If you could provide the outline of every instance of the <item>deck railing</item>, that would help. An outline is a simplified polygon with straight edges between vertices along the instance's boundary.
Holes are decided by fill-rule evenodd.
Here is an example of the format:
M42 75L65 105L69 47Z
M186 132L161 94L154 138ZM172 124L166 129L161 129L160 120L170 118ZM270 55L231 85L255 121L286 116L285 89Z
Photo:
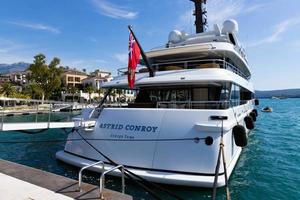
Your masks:
M234 106L242 105L248 103L248 101L252 101L250 100L240 100L236 101L230 100L232 101L170 101L160 101L156 103L156 108L184 109L227 109Z
M22 123L39 124L43 123L43 128L52 128L53 123L66 122L66 126L73 126L71 122L74 122L73 117L80 113L72 113L73 110L79 110L90 107L90 105L84 104L79 104L72 102L48 101L47 100L43 101L34 99L26 99L12 98L0 97L0 111L1 115L0 124L0 130L4 130L4 124L8 125L11 124ZM57 112L64 110L63 114ZM23 127L18 127L19 129Z
M219 68L228 70L248 80L250 79L250 75L247 75L244 73L237 67L226 61L221 59L203 59L201 60L192 60L186 61L170 62L166 62L157 64L153 64L152 67L157 71L179 70L192 69L214 68ZM143 73L148 72L147 68L145 66L139 65L136 70L136 73ZM128 74L127 73L128 68L122 68L118 69L118 74L119 76ZM211 63L211 66L206 65Z

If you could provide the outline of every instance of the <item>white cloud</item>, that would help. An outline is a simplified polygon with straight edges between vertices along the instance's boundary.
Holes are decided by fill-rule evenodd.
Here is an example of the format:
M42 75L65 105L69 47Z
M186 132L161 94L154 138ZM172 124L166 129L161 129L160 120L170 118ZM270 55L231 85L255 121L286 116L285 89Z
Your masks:
M113 57L119 61L119 62L123 64L127 64L128 60L128 53L115 53Z
M297 41L292 41L290 44L291 47L296 47L298 50L300 47L300 40L295 40Z
M225 20L236 16L242 13L243 9L245 5L245 1L243 0L215 0L208 3L207 2L208 20L209 24L212 24L221 23Z
M219 24L228 19L235 17L239 15L248 14L252 12L254 12L266 6L266 4L257 4L249 7L248 4L246 7L246 1L244 0L211 0L213 1L208 1L207 5L206 3L207 15L208 23L210 26L214 24ZM187 25L191 25L187 23L195 20L193 14L194 8L192 5L192 9L188 10L181 15L179 17L179 22L177 26L177 27L186 29Z
M244 9L243 12L244 13L249 13L254 12L258 10L268 6L270 4L257 4L250 6Z
M3 53L9 53L15 51L13 50L17 50L23 47L23 45L17 43L11 40L5 39L4 38L0 38L0 51Z
M31 62L32 60L31 50L32 46L26 46L24 45L9 39L1 38L0 39L0 63L6 63L11 64L9 63L14 63L22 61L27 62Z
M274 29L273 33L269 36L260 40L257 41L249 44L248 47L253 47L260 46L260 45L273 43L281 40L282 39L281 37L283 33L287 31L294 26L300 24L300 17L296 17L294 18L290 18L283 21L277 24Z
M96 7L98 13L99 13L102 15L117 19L122 19L120 18L129 19L135 19L138 14L137 12L133 12L128 10L124 8L113 4L105 0L92 0L93 5Z
M97 39L93 37L89 37L88 39L90 42L97 43L99 41Z
M94 68L99 65L102 64L106 64L107 62L106 60L100 59L80 59L76 60L68 59L62 59L62 65L64 65L72 67L89 68L89 69Z
M12 21L8 21L7 23L23 27L32 29L36 30L40 30L50 32L55 34L59 34L60 32L61 31L57 28L47 25L38 23L22 22Z

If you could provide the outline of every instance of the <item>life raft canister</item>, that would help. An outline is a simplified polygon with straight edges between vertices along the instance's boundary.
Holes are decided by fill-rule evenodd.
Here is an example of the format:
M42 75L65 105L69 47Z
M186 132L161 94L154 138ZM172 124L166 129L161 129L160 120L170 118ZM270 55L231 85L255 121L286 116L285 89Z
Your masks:
M251 116L246 116L244 119L244 121L248 130L249 128L250 130L254 129L254 124L253 120Z
M258 117L258 113L257 109L253 109L252 112L254 112L256 116L257 117Z
M256 120L256 115L253 111L251 113L250 111L249 117L250 115L255 123Z
M247 141L248 141L245 127L241 125L236 125L235 127L234 125L232 132L233 130L234 141L235 139L235 144L240 147L245 147L247 145Z

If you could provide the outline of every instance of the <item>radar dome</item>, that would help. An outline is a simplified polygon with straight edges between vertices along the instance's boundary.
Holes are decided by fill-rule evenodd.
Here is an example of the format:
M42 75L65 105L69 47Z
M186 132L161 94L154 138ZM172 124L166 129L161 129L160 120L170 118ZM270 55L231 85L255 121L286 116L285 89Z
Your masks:
M236 20L231 19L229 20L224 21L222 31L222 33L234 33L238 32L238 24Z
M177 43L181 41L182 41L183 37L182 31L181 33L179 30L174 30L170 32L169 35L168 39L170 43Z

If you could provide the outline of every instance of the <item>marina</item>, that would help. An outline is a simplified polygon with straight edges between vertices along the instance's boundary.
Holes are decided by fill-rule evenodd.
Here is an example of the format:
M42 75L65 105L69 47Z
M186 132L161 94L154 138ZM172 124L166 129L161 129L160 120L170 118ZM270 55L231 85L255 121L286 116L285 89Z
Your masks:
M300 128L297 122L300 119L296 113L300 112L299 99L288 99L280 101L268 99L262 99L258 108L262 108L267 105L272 107L276 112L269 114L265 114L259 111L260 117L256 124L256 128L251 132L248 146L245 148L229 181L231 195L232 199L251 199L249 200L264 199L267 194L269 199L279 199L283 200L296 199L300 196L297 188L299 187L299 176L300 172L298 167L299 154L295 153L300 151L298 143L297 135ZM78 182L78 176L79 168L59 162L55 157L55 153L63 149L67 138L67 133L60 129L50 129L41 134L30 135L16 131L2 132L0 135L0 155L1 159L7 160L70 178ZM168 189L186 199L211 199L211 189L185 187L167 186ZM154 199L151 195L129 180L126 180L126 194L132 195L134 199ZM106 188L116 191L121 192L121 178L117 178L108 176L106 184ZM87 172L83 176L83 180L98 187L99 185L99 173ZM218 199L224 199L225 195L224 190L219 189L217 195ZM160 191L156 191L162 198L169 199L170 197ZM279 120L283 122L277 125ZM287 108L292 108L288 112ZM56 142L52 140L61 140Z
M297 51L298 41L290 32L299 32L300 18L292 5L262 2L211 0L161 1L158 5L152 1L144 1L93 0L87 1L34 3L30 1L17 3L3 2L0 7L3 28L0 37L0 199L17 200L67 200L72 199L127 200L180 200L209 199L213 200L256 199L286 200L300 198L299 137L300 89L285 89L299 86L296 65L293 54ZM272 14L274 10L281 10L286 19L280 19ZM283 43L289 46L288 51L282 51ZM11 13L16 7L18 12Z
M107 164L107 168L96 165L90 169L99 172L109 169L121 164L125 166L126 172L133 173L135 179L163 184L196 187L213 188L213 194L212 199L216 199L216 188L226 186L227 199L230 199L228 181L242 151L242 148L247 146L249 133L254 127L258 112L255 106L259 105L259 101L254 97L254 87L251 81L250 67L244 51L237 38L238 24L235 20L225 20L222 26L214 25L213 30L204 32L205 22L202 1L195 1L196 33L189 35L183 32L176 30L171 31L167 41L163 47L144 52L135 35L131 26L129 26L129 60L128 69L118 69L119 75L101 86L107 91L95 112L84 119L96 118L95 126L88 131L81 129L77 129L70 133L65 148L55 154L57 159L78 167L82 167L87 163L102 161ZM136 99L124 106L110 107L105 104L107 96L114 90L131 89L136 93ZM120 171L114 171L111 175L120 176ZM136 66L143 61L144 65Z
M38 114L41 106L45 106L44 101L36 102L36 122L4 122L4 118L14 114L3 115L6 111L6 101L11 102L15 105L22 100L18 99L3 99L2 123L1 127L2 131L20 131L30 134L37 134L46 130L60 128L64 130L70 128L64 149L56 153L57 159L71 165L81 168L79 175L79 185L81 185L81 170L86 169L103 174L100 178L100 196L102 191L105 174L122 177L122 192L125 191L125 177L135 182L157 199L162 199L153 189L157 189L176 199L183 199L158 184L162 184L191 187L213 188L212 199L215 200L217 196L217 188L225 186L226 190L226 199L231 199L228 181L242 152L242 148L247 146L249 133L254 127L258 112L255 106L259 105L259 100L254 98L254 87L250 80L251 74L246 55L237 38L238 24L235 20L225 20L220 28L216 23L211 31L205 31L206 20L204 6L206 1L194 1L196 33L189 35L184 32L174 30L170 32L167 43L163 47L144 52L134 33L132 26L128 26L129 32L129 46L128 69L118 69L119 76L101 85L106 90L98 106L83 109L80 115L73 118L68 122L61 120L57 122L51 122L51 113L67 110L69 105L58 105L53 102L48 102L48 122L38 122ZM113 91L123 91L132 90L136 98L127 103L114 105L107 104ZM31 75L39 82L41 77L37 76L40 61L44 56L39 54L31 67ZM26 105L32 105L32 102L24 100ZM71 104L69 110L78 110ZM28 132L28 130L37 130L37 132ZM78 82L84 77L77 77ZM169 156L177 153L176 157Z

